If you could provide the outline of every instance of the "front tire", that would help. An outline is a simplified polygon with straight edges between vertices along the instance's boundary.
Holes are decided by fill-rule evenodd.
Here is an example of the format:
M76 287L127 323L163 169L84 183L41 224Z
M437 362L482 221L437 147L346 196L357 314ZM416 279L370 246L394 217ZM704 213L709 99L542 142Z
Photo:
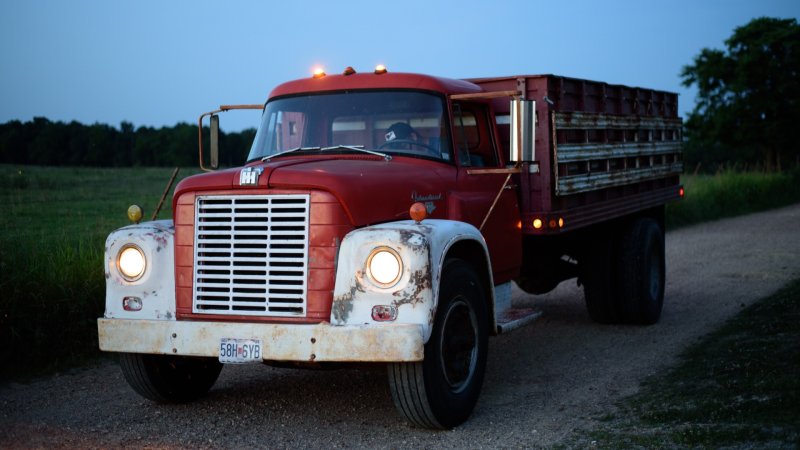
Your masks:
M120 357L120 365L125 378L131 387L143 397L159 403L182 403L194 400L206 394L217 380L222 368L222 364L214 358L206 358L165 355L122 353Z
M477 401L483 381L488 350L488 321L485 295L480 279L470 265L462 260L454 259L446 262L443 272L438 304L432 333L425 347L425 358L422 362L389 364L388 375L393 400L400 414L413 424L422 427L436 429L450 429L464 422L470 415Z

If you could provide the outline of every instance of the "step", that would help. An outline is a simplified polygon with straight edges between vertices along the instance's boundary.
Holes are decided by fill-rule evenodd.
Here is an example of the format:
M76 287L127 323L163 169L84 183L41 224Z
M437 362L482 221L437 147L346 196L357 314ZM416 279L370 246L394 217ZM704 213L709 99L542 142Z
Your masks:
M531 308L515 308L511 307L500 313L496 320L498 334L506 333L526 325L532 322L542 315L542 311Z

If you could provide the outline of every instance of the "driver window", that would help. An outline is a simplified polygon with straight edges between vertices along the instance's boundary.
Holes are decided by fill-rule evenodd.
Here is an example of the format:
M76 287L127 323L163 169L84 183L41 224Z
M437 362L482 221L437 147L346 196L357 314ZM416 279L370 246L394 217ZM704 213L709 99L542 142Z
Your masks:
M497 167L498 165L487 115L484 108L474 105L467 105L455 103L454 108L454 140L460 164L469 167Z

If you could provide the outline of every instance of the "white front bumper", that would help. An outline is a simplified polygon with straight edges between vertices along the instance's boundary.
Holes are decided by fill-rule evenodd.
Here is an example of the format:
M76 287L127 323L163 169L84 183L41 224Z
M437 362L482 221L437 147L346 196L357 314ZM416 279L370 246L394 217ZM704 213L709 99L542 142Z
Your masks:
M327 323L313 325L178 321L121 319L98 319L99 344L102 351L195 356L218 357L222 338L261 339L263 343L263 359L277 361L401 362L422 361L424 354L423 330L419 324L397 324L333 326Z

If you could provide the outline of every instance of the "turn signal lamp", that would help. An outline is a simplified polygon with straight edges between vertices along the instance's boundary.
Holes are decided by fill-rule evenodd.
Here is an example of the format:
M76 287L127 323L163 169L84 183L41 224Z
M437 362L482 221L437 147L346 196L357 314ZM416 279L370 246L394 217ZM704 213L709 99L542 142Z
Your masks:
M127 217L133 222L137 224L140 222L143 216L143 209L139 206L134 204L129 207L127 211Z
M127 311L133 311L133 312L141 310L143 306L141 298L132 296L128 296L123 298L123 309Z
M541 219L537 218L535 219L534 219L532 224L534 228L535 229L540 229L543 227L543 223Z
M372 309L372 317L374 321L382 322L387 321L393 321L397 319L398 312L396 306L392 305L375 305Z
M424 220L427 216L427 209L425 205L421 202L417 202L412 204L409 211L410 216L415 222L419 223Z
M381 64L380 64L375 67L374 73L378 75L387 73L388 71L385 65Z
M558 220L558 224L559 228L563 228L565 223L563 217L559 217Z
M323 68L319 67L320 68L316 68L313 72L312 77L316 79L326 76L326 74Z

